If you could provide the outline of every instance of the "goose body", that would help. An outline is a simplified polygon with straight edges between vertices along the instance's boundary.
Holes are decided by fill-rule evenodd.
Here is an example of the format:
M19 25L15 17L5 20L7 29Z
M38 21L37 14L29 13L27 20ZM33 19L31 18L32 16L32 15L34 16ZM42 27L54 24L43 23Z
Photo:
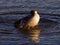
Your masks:
M27 27L25 26L33 27L37 25L38 25L40 18L40 16L36 10L32 10L31 13L31 15L29 16L27 16L23 18L18 21L15 22L15 27L19 27L19 28L24 26Z

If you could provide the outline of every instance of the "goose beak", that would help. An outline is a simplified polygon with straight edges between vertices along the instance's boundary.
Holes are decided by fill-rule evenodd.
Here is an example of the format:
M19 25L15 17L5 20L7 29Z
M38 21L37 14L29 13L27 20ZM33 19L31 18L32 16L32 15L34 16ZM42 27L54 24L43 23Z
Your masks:
M39 12L35 11L34 13L37 14Z

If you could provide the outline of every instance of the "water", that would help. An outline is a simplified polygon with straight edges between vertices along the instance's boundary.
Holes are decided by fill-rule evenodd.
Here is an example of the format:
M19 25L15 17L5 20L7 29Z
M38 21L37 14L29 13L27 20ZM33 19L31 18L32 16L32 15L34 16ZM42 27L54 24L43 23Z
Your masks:
M60 43L60 2L59 4L60 1L58 0L51 0L53 1L49 0L48 1L46 0L45 1L41 0L36 1L28 0L30 1L26 0L21 0L23 1L17 0L19 1L15 0L16 1L12 0L7 0L9 1L5 0L6 1L2 0L0 2L1 6L0 4L0 11L1 9L0 14L0 45L59 45ZM39 27L41 28L41 32L39 36L40 41L38 43L34 42L33 42L27 38L23 36L25 35L21 34L21 32L17 29L14 27L14 23L15 21L20 19L26 16L30 15L29 12L31 9L37 9L38 10L41 17L41 21L39 23ZM37 5L34 5L35 4Z

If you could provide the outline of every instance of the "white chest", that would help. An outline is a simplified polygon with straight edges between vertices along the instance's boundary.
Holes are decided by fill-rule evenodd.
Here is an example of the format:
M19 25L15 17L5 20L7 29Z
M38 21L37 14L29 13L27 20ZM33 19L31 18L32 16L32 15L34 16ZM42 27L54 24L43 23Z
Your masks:
M39 14L35 14L28 22L28 25L33 27L34 26L38 25L40 18Z

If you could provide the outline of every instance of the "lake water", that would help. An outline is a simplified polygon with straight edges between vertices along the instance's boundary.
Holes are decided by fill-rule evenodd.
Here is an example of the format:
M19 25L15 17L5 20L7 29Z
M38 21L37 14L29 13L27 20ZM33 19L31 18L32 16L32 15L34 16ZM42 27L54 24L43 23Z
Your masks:
M34 0L36 1L32 0L27 1L29 0L0 0L0 45L60 45L60 1L58 0ZM39 23L39 27L42 29L38 29L42 31L41 32L39 36L39 40L40 39L38 43L34 42L33 42L27 38L25 38L23 34L16 28L14 27L14 23L15 21L25 17L31 14L28 12L31 10L34 9L38 10L41 17L41 19Z

